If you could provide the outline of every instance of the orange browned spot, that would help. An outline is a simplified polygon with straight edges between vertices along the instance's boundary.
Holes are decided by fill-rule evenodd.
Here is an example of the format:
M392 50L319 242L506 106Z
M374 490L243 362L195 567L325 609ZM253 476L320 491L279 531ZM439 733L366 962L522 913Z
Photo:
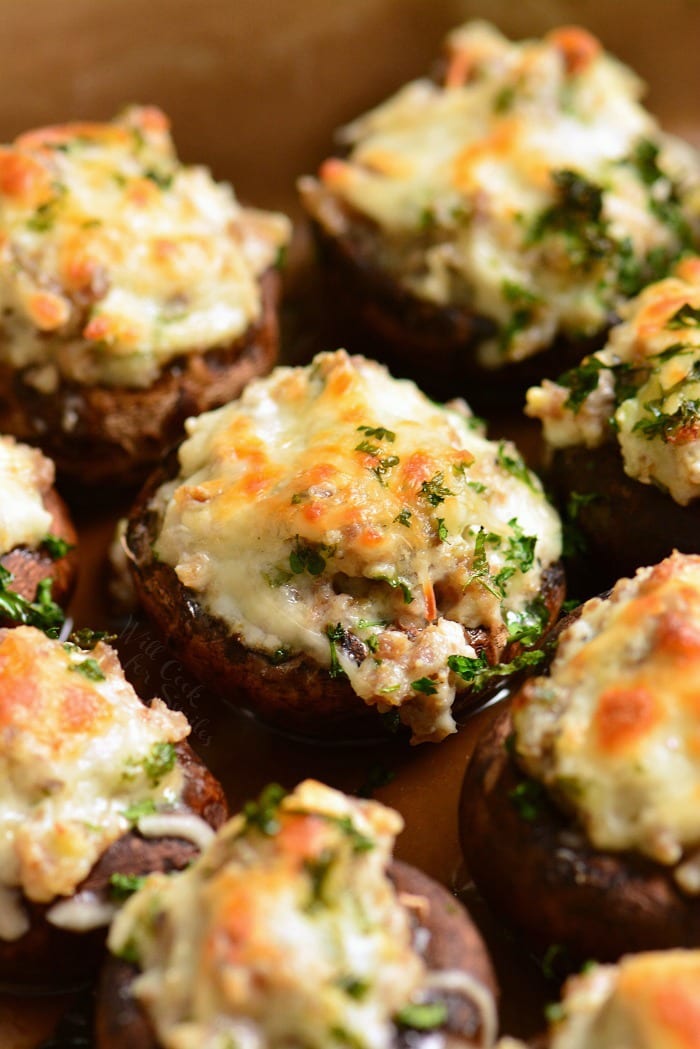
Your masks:
M112 125L95 122L73 122L60 125L48 126L28 131L20 135L15 141L16 148L34 150L50 148L70 142L76 139L91 139L97 141L113 141L127 138L125 130Z
M425 613L426 619L430 622L437 620L437 607L434 589L431 583L429 581L423 584L423 592L425 603Z
M680 261L677 265L675 270L676 274L679 278L692 284L696 284L700 282L700 256L696 255L692 255Z
M311 524L318 522L324 515L326 508L321 502L310 502L304 504L301 512L304 519Z
M41 164L33 158L8 149L1 149L0 154L0 193L28 206L36 206L50 199L50 181L49 174Z
M110 319L104 316L98 316L91 319L85 327L83 331L83 336L89 340L99 341L107 337L110 333L112 326Z
M146 208L152 204L156 198L161 192L154 181L144 178L137 178L131 182L126 191L126 197L129 202L137 207Z
M88 733L100 722L104 720L105 712L100 695L86 684L78 682L62 690L58 722L58 733L59 739L65 733Z
M154 255L157 260L164 260L170 258L177 250L177 246L174 241L163 238L157 238L152 245L152 250Z
M331 185L340 185L348 181L349 173L349 167L347 163L337 158L329 158L322 163L319 170L319 177L321 181Z
M657 990L653 997L653 1010L657 1017L664 1032L672 1035L679 1049L700 1049L700 1000L697 986L693 983L690 987L681 982L677 984L670 984Z
M667 654L677 660L697 660L700 655L700 628L697 623L680 611L672 610L667 610L659 617L656 633L656 647L662 653ZM694 596L691 591L690 598Z
M160 108L153 106L144 106L138 112L138 123L144 130L156 132L169 130L170 125L170 121Z
M466 83L469 78L471 63L471 56L464 50L456 50L450 56L444 82L447 88L454 88L462 86Z
M567 73L572 74L578 74L583 72L601 52L601 44L590 32L578 26L573 25L560 27L549 33L546 39L552 43L562 54L565 61Z
M382 541L384 537L382 531L375 527L370 525L366 525L361 530L358 536L358 544L365 547L373 547L379 545Z
M400 468L402 482L402 486L414 493L418 491L423 483L431 478L435 472L435 465L432 457L418 450L402 460Z
M340 399L351 389L355 381L355 378L349 366L346 368L337 368L331 375L328 380L326 388L326 393L335 399Z
M232 878L218 878L219 883L225 879L225 902L217 916L217 922L203 944L203 953L209 964L218 965L222 963L237 965L244 961L255 926L255 918L251 894L247 887Z
M0 654L0 726L10 726L31 720L32 714L40 705L39 690L32 669L33 658L30 653L7 653L3 650Z
M473 175L475 166L481 161L493 157L497 158L507 156L512 150L513 141L517 131L517 123L510 118L504 118L501 122L493 128L491 134L467 146L458 153L453 163L452 176L452 182L456 188L464 192L469 192L474 188Z
M85 254L79 253L72 253L65 260L62 274L65 285L71 289L84 289L92 286L98 264L96 260Z
M276 837L279 848L284 852L301 861L315 857L323 850L327 836L327 822L317 815L297 813L285 813L279 830Z
M658 286L654 293L638 313L635 324L637 338L643 340L649 338L665 328L667 323L677 310L687 303L689 297L678 286L677 281L671 280ZM660 293L665 290L666 294Z
M43 331L49 331L57 329L68 321L70 314L70 308L66 300L60 296L49 292L37 292L29 297L27 306L29 314L37 328Z
M593 726L600 750L605 753L614 754L625 749L648 733L659 720L660 714L656 698L644 686L632 686L628 687L611 687L600 696L593 721Z

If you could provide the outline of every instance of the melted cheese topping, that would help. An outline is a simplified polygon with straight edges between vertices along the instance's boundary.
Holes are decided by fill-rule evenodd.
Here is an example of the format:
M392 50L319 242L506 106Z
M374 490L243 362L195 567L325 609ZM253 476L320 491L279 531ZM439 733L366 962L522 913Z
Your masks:
M320 355L308 368L279 368L267 379L250 384L239 401L188 422L189 437L180 448L181 476L161 489L155 501L163 522L154 549L209 612L223 619L249 648L283 659L301 651L334 674L345 673L359 697L385 711L397 708L417 740L438 739L455 728L450 710L456 691L467 684L447 666L449 656L476 657L464 628L486 626L501 652L509 634L532 610L542 584L542 574L560 555L560 525L536 478L528 472L511 444L486 441L463 403L443 408L428 400L411 382L394 380L379 364L340 352Z
M700 607L700 557L676 554L656 566L640 570L633 579L620 580L607 600L595 598L585 604L580 618L562 633L549 676L530 679L514 705L517 759L527 773L549 788L554 798L577 817L592 844L599 849L637 850L664 865L676 865L675 878L686 891L700 892L697 876L693 877L694 853L700 846Z
M678 504L687 505L700 495L700 257L690 256L677 265L671 276L651 285L621 311L625 321L613 330L605 348L585 359L580 366L561 377L557 383L548 382L527 392L527 413L542 420L546 441L554 448L581 444L593 448L607 441L618 441L626 474L642 483L653 484L667 492Z
M50 639L32 627L0 631L0 890L20 889L28 899L45 903L60 895L70 895L110 844L126 832L140 814L162 806L177 806L182 788L182 773L175 761L171 745L186 737L190 729L182 713L170 711L159 699L145 707L126 681L113 649L99 642L91 653Z
M51 530L52 516L44 507L43 496L52 486L54 478L53 464L36 449L16 442L13 437L0 437L0 556L19 546L37 547Z
M616 966L597 966L567 981L562 1004L562 1019L551 1027L548 1043L550 1049L700 1049L700 951L676 950L627 956ZM511 1049L522 1044L504 1040L498 1043L498 1049Z
M214 182L207 169L179 164L164 115L158 109L132 107L111 123L76 123L30 131L0 150L0 307L3 314L0 359L20 368L32 367L28 379L44 393L54 390L60 376L88 384L148 386L157 378L160 369L176 355L223 345L236 339L259 317L261 306L258 278L272 263L290 235L289 222L281 215L240 208L229 185Z
M372 250L382 266L415 295L442 305L462 305L494 320L500 331L479 348L483 365L494 367L528 356L549 345L560 331L575 338L607 327L611 310L650 279L650 272L663 258L667 263L691 242L689 216L698 216L699 157L687 144L661 133L655 121L640 105L641 84L629 70L603 52L598 41L578 27L554 30L542 40L512 44L488 24L477 22L458 29L448 40L449 62L445 85L419 79L342 131L349 156L325 162L318 180L303 179L300 187L312 210L335 235L353 234L346 207L370 220L382 232Z
M294 1044L316 1049L349 1044L364 1049L390 1049L395 1043L394 1015L409 1002L420 998L427 974L411 943L411 923L385 872L402 820L398 814L377 803L352 799L313 781L306 781L279 803L263 796L226 825L192 868L172 877L154 876L128 901L110 931L109 948L137 963L142 971L132 986L165 1049L221 1049L234 1044L245 1049L282 1049Z

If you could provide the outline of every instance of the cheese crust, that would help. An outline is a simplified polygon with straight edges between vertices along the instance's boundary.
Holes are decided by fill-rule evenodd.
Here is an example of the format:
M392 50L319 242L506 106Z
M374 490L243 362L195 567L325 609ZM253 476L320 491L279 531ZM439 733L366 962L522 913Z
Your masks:
M20 546L37 547L51 530L52 516L45 506L43 498L53 485L54 469L52 462L38 450L17 442L11 437L3 435L0 439L0 523L0 556Z
M170 360L185 353L200 352L236 341L261 314L259 279L289 239L290 225L284 216L240 207L229 185L215 182L206 168L182 165L176 156L164 114L155 108L131 107L110 123L73 123L30 131L0 150L0 305L4 314L0 360L25 371L24 379L43 393L52 393L63 379L82 384L146 388Z
M625 956L617 966L594 966L566 982L560 1010L562 1016L551 1026L547 1043L549 1049L667 1049L700 1049L700 951L673 950ZM524 1049L523 1043L503 1038L496 1049Z
M553 383L548 381L527 391L527 414L542 421L546 441L553 449L581 445L592 449L608 442L617 442L626 475L644 484L654 484L683 507L700 497L700 256L690 256L678 263L670 276L649 286L621 311L625 321L611 331L607 345Z
M22 897L45 904L58 896L70 896L108 846L137 823L139 817L160 810L177 809L184 779L175 759L174 744L187 737L190 729L183 714L169 710L159 699L145 707L125 679L114 651L100 641L91 652L51 639L32 627L0 630L0 892L3 904L0 938L13 940L25 930L12 924L12 903Z
M161 523L153 549L210 614L219 618L251 649L278 660L304 652L333 675L345 675L358 696L381 711L396 710L413 731L413 740L439 739L456 728L450 710L456 694L485 670L466 633L470 629L487 629L499 654L527 623L547 621L540 602L543 573L560 558L560 521L512 445L487 441L463 402L442 408L427 399L411 382L393 380L381 365L340 352L319 355L308 368L277 368L269 378L250 384L239 401L188 422L189 436L179 450L180 476L159 489L152 503Z
M700 685L700 556L676 554L656 566L638 571L634 578L620 580L608 598L587 601L579 618L562 632L549 676L530 679L518 695L513 708L516 759L527 774L546 786L563 809L573 813L594 847L603 850L634 850L670 868L680 889L695 896L700 890L697 849L700 844L700 823L697 801L700 790L700 726L697 696Z
M388 1049L395 1044L395 1016L405 1005L420 1000L426 985L426 967L412 945L411 921L386 874L395 836L402 828L401 816L378 803L351 798L309 779L290 794L270 788L221 829L215 840L190 869L171 877L153 875L117 916L108 939L112 952L137 964L141 971L133 983L133 992L147 1013L164 1049L221 1049L232 1044L250 1049L279 1049L294 1044L316 1049L349 1043L363 1049Z
M299 186L311 209L336 237L351 236L358 223L372 243L371 260L419 300L466 308L495 322L498 333L478 346L479 362L488 368L523 359L551 345L559 333L576 339L607 328L611 312L690 246L699 214L700 159L692 147L664 133L639 102L643 86L632 72L603 51L597 39L575 26L553 30L542 39L511 43L489 24L477 21L454 31L447 40L448 62L444 84L419 79L342 130L339 139L348 152L323 164L317 179L304 178Z

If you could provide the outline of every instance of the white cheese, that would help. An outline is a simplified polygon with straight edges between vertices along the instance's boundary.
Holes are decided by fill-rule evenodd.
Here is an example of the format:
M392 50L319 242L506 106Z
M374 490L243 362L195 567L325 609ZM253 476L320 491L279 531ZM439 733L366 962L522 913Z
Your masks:
M188 422L189 437L180 448L180 477L162 488L154 501L163 519L154 550L209 612L224 620L249 648L272 654L281 650L309 655L322 666L345 672L358 696L383 710L398 709L418 740L439 739L455 728L450 710L457 690L467 686L447 665L448 656L476 657L464 628L484 627L493 633L498 652L506 645L507 623L522 615L539 595L544 573L560 556L560 525L536 478L526 470L512 444L485 440L463 406L437 407L410 382L393 380L379 364L341 352L320 355L308 368L278 368L268 378L250 384L239 401Z
M331 223L341 235L348 227L347 209L374 223L379 231L373 260L415 295L442 305L463 305L496 321L499 337L485 342L479 351L484 365L492 367L528 356L548 346L559 332L575 338L607 327L610 313L627 297L632 262L644 270L651 252L675 258L690 239L688 232L679 235L675 212L697 220L699 214L700 158L688 145L661 132L654 118L638 103L643 87L630 71L602 51L600 43L583 30L571 27L554 30L543 39L511 43L492 27L479 21L456 31L448 40L449 57L445 84L417 80L343 130L347 156L326 161L317 179L302 179L301 190L312 211L332 212L322 201L337 200L347 211L337 210ZM658 179L645 151L651 142L657 150ZM556 180L573 171L578 179L568 188Z
M37 450L26 445L18 443L11 437L0 437L0 556L19 546L37 547L51 530L52 516L44 507L43 496L52 486L54 477L53 464Z
M108 846L130 828L129 807L177 809L184 779L171 746L186 736L190 729L182 713L171 711L157 699L148 707L142 704L126 680L113 650L100 642L91 653L50 639L32 627L0 631L0 889L4 894L18 889L31 901L48 902L59 896L70 896ZM62 908L54 912L61 921Z
M82 383L141 387L150 385L171 358L189 351L201 351L235 341L261 315L259 276L272 265L290 233L289 221L282 215L241 208L228 184L216 183L205 168L181 165L175 153L165 117L158 109L132 107L111 123L76 123L30 131L0 150L0 307L4 313L0 359L20 368L32 367L27 377L46 393L56 386L60 376Z
M622 309L623 323L614 328L604 349L592 355L556 383L547 382L528 391L526 413L542 421L545 439L552 448L576 446L597 447L606 442L615 440L619 446L626 475L644 484L656 484L683 507L700 496L700 257L690 255L677 265L670 276L651 285ZM580 386L585 394L570 401L572 390Z
M375 802L352 799L313 781L306 781L276 804L269 794L228 823L192 867L174 877L152 876L116 917L109 938L109 949L137 961L140 971L132 990L147 1014L164 1049L221 1049L232 1043L262 1049L283 1049L294 1044L316 1049L348 1043L360 1049L390 1049L395 1043L395 1014L430 988L430 975L412 945L411 921L386 874L395 835L403 825L398 814ZM462 981L457 992L470 993Z
M609 599L587 601L580 618L562 633L549 676L530 679L514 707L515 753L527 773L547 786L562 806L575 815L595 848L615 850L633 849L671 868L695 852L700 842L700 813L697 802L700 791L700 724L697 697L700 686L700 556L675 554L670 558L617 583ZM698 883L681 864L678 881L685 890Z

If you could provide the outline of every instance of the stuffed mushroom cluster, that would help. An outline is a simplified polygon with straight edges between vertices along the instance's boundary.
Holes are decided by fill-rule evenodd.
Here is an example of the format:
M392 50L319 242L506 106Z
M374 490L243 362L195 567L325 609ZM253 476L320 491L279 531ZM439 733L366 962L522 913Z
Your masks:
M438 882L392 855L404 818L390 806L319 782L307 744L352 744L363 763L379 743L419 767L406 744L422 744L420 761L450 761L450 741L478 710L485 727L467 767L457 818L470 876L500 921L516 930L522 952L556 947L596 965L568 982L546 1038L552 1049L689 1049L700 1030L700 719L700 552L695 519L700 463L700 155L641 106L642 84L586 30L566 26L515 44L481 21L453 30L436 76L414 81L340 131L338 152L297 186L315 236L336 340L317 344L301 363L278 365L280 264L292 230L287 217L239 203L231 187L178 158L162 111L133 106L109 122L73 122L27 132L0 150L0 648L0 983L35 990L87 980L102 966L96 1002L96 1049L513 1049L523 1043L498 1038L498 987L486 948L468 914ZM84 545L93 500L108 489L120 494L119 550L150 659L160 651L225 728L210 769L186 742L193 728L168 692L145 703L132 685L123 619L112 638L85 625L82 585L104 597ZM514 400L530 385L524 411L544 425L542 479L508 437L491 437L471 406ZM242 792L235 764L250 737L292 753L303 775ZM583 597L607 589L561 619L568 566Z

